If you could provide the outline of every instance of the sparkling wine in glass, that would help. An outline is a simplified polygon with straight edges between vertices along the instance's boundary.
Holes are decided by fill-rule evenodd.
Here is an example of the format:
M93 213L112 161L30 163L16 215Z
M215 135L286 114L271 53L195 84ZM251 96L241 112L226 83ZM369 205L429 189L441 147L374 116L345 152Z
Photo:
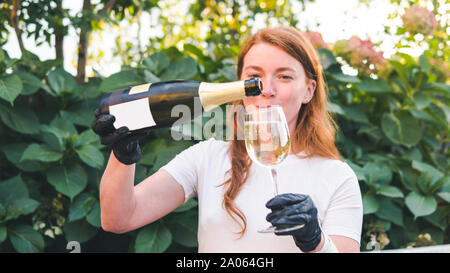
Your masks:
M247 152L252 161L270 170L272 181L274 185L274 195L278 195L277 174L277 166L286 158L290 151L290 142L289 131L283 110L280 106L274 105L263 107L257 107L246 111L244 121L244 133ZM283 229L278 229L272 226L259 232L263 233L280 232L284 232L302 228L305 225L299 225Z

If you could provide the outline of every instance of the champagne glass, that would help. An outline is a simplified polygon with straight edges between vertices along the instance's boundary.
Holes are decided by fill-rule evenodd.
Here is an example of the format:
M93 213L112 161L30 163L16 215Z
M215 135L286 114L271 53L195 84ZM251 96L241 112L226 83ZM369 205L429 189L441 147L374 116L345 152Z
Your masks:
M274 105L263 107L256 107L251 110L246 110L244 121L244 135L247 152L252 161L266 168L270 171L271 176L274 187L274 196L278 195L277 172L277 166L286 158L290 151L290 140L289 131L282 107ZM263 230L257 231L262 233L283 232L299 229L305 225L297 225L292 227L281 229L271 226Z

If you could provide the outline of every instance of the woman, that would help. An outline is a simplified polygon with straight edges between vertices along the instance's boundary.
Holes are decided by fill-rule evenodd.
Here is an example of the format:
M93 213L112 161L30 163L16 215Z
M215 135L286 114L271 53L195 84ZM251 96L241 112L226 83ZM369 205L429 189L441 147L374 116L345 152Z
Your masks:
M292 146L291 152L279 167L279 189L285 193L272 198L272 185L267 169L252 163L247 155L243 141L236 138L227 142L210 139L192 146L179 154L170 162L155 173L134 187L135 162L141 157L138 139L127 139L126 128L116 130L112 129L113 115L97 115L92 127L101 137L102 143L110 146L113 150L100 184L100 198L102 227L108 231L121 233L133 230L161 218L194 196L198 195L199 211L199 226L198 230L199 252L358 252L362 222L362 202L357 178L349 166L341 160L334 142L334 125L326 110L327 99L320 61L314 49L301 32L291 28L280 27L262 30L252 36L242 48L238 58L237 77L243 79L257 77L262 80L264 89L261 95L236 102L235 106L243 105L247 108L256 106L279 105L283 108L291 134ZM267 220L274 226L283 227L305 224L301 230L272 234L261 234L256 231L268 225ZM241 126L238 115L234 113L233 124L235 128Z

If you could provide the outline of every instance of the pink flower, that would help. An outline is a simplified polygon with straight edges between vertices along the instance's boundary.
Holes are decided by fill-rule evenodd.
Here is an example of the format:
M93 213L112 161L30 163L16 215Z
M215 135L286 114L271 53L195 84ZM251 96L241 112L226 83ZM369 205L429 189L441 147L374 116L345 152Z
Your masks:
M341 40L337 42L334 46L333 50L336 55L342 57L348 64L357 69L360 75L368 76L373 73L377 74L376 73L385 68L387 62L383 56L383 52L376 51L375 46L370 40L361 40L358 36L353 36L348 40Z
M405 14L401 17L404 25L405 29L413 35L419 33L426 35L431 35L437 27L438 23L435 18L435 15L430 11L427 8L416 5L413 5L406 9Z
M304 32L304 33L310 41L312 45L313 45L315 49L319 49L326 48L328 47L327 43L324 41L321 34L317 32L308 31Z
M444 60L438 59L433 58L429 60L430 63L436 71L442 74L445 78L450 79L450 69L448 66L447 62L443 61Z

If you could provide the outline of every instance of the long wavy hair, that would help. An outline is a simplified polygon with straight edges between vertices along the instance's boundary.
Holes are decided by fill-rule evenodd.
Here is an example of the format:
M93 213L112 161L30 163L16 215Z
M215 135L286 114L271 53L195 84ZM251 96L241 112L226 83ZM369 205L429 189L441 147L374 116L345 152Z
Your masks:
M238 56L237 67L237 79L241 79L244 57L253 45L260 43L268 43L281 49L293 57L301 63L305 71L307 80L316 80L316 88L313 98L306 104L302 105L299 110L296 127L291 142L293 146L297 148L297 153L301 151L305 153L304 158L316 156L333 159L342 159L335 145L335 133L337 126L333 119L326 109L328 97L320 60L314 48L303 33L293 27L277 27L263 29L254 34L242 47ZM233 131L229 152L231 159L231 169L227 171L231 177L222 184L226 189L224 194L223 205L230 217L240 225L242 229L238 234L242 237L246 230L247 224L245 215L236 205L234 201L248 177L252 162L246 151L244 140L237 138L242 132L243 127L240 110L234 110L228 120ZM243 100L233 103L234 109L243 109Z

